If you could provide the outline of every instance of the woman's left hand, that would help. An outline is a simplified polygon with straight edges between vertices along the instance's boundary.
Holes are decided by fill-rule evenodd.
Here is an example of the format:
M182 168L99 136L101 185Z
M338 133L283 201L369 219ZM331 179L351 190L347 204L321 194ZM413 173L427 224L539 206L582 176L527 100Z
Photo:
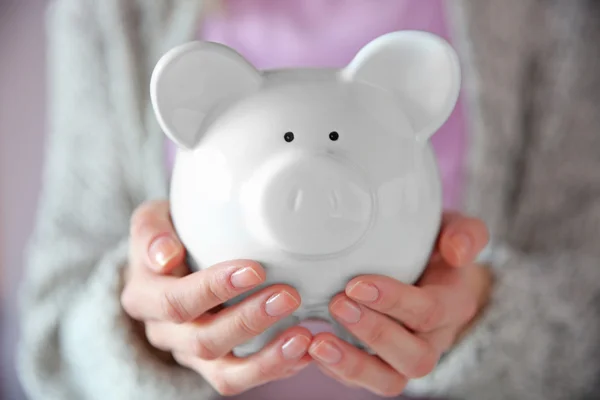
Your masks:
M314 337L309 352L324 373L350 386L361 387L383 396L397 396L403 391L409 379L420 378L430 373L435 367L441 355L453 346L468 329L478 312L486 304L491 284L491 277L487 268L474 264L474 260L489 241L487 230L483 222L453 213L446 213L444 217L441 231L434 256L417 285L404 284L394 279L373 275L359 276L348 283L345 292L333 298L330 304L330 312L345 328L370 348L377 355L371 355L348 344L330 333L321 333Z

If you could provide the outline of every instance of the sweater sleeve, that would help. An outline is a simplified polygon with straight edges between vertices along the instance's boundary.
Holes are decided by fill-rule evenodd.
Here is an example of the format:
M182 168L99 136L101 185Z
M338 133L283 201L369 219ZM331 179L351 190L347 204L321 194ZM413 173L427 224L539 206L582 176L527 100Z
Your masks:
M441 360L437 368L430 375L412 382L407 390L414 394L466 400L506 400L510 399L545 400L578 400L600 398L600 260L580 254L555 254L541 255L523 254L506 247L498 247L491 251L489 258L495 277L495 287L490 304L471 333Z
M105 46L98 15L110 2L91 0L60 0L52 3L48 16L50 97L49 102L49 133L42 191L36 225L27 252L24 279L21 289L21 333L17 361L20 378L28 397L34 400L141 399L208 399L212 391L199 375L180 367L158 352L153 351L144 338L143 329L125 315L120 306L123 269L127 262L129 220L136 203L134 174L121 164L123 147L121 127L111 101L110 67L104 57Z

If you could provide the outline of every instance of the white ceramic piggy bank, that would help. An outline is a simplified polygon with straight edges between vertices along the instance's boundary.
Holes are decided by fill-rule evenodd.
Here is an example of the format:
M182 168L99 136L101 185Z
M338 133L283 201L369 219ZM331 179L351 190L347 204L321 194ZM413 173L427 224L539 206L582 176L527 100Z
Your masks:
M268 284L285 283L297 288L303 302L295 314L233 352L241 357L258 351L280 331L309 317L330 320L338 336L358 346L362 345L332 320L327 309L331 298L344 289L349 279L362 274L383 274L413 284L423 272L438 233L442 208L440 175L429 139L449 117L456 103L460 85L460 69L456 54L445 40L426 32L402 31L385 35L367 44L347 67L340 69L294 69L259 71L229 47L209 42L192 42L169 51L158 63L151 79L151 100L162 130L179 147L171 182L171 207L174 226L188 252L191 269L203 269L230 259L252 259L265 266Z

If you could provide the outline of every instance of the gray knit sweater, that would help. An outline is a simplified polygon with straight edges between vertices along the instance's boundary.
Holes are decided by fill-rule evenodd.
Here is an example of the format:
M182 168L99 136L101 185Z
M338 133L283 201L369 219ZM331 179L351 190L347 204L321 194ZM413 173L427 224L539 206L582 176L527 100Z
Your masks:
M445 357L433 373L410 384L409 392L416 395L433 395L470 400L570 400L600 398L600 246L598 241L600 230L600 50L600 7L592 0L451 0L450 4L459 51L465 61L465 87L472 116L466 211L487 220L496 241L491 256L496 279L492 303L469 337ZM135 207L147 199L166 198L167 186L163 156L163 140L148 101L148 79L155 62L168 49L193 37L201 10L199 0L55 0L49 15L49 42L51 131L39 217L31 242L22 293L22 334L17 362L23 383L31 399L172 400L211 399L214 393L199 375L178 366L148 345L139 326L124 314L119 304L123 267L127 261L128 220Z

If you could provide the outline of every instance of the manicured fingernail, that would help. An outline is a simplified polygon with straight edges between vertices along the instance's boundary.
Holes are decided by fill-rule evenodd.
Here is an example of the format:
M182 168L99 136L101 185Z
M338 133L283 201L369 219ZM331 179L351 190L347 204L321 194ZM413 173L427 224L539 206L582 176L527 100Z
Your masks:
M361 311L359 307L355 304L345 299L339 299L331 306L331 310L337 317L345 322L350 323L356 323L360 320L361 316Z
M161 236L154 241L151 245L149 249L149 253L150 257L156 264L160 268L164 267L173 259L178 256L181 249L179 245L172 237L168 236Z
M326 341L322 341L313 346L309 351L312 357L326 364L334 364L340 362L342 358L342 354L338 347L332 343Z
M253 269L249 267L245 267L238 270L232 274L230 280L232 285L237 288L247 288L255 286L261 283L262 279L258 273Z
M459 260L464 260L464 258L468 256L471 250L472 244L471 238L465 234L454 234L450 239L450 243Z
M281 316L290 312L298 307L299 303L291 294L285 291L283 291L270 297L266 302L265 306L265 310L267 314L273 317Z
M377 300L379 296L379 290L374 285L359 281L351 287L348 291L348 295L353 298L360 301L368 302L372 302Z
M282 351L284 358L289 360L298 359L302 357L307 351L310 343L310 339L305 336L299 335L295 336L284 343L282 347Z

